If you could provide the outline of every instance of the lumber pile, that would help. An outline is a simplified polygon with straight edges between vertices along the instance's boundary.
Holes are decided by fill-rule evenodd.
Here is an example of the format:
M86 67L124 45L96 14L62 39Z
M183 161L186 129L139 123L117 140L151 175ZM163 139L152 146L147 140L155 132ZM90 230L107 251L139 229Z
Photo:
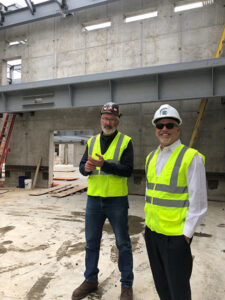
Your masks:
M76 185L66 190L60 191L56 191L51 193L52 195L52 196L60 198L74 194L78 192L82 192L86 191L87 187L87 183L86 185Z
M71 181L76 180L79 178L77 177L61 177L57 176L59 177L55 176L57 177L53 177L53 180L60 180Z
M48 194L48 193L55 197L60 198L74 194L80 192L82 192L86 191L88 185L86 184L78 185L80 184L74 185L70 183L65 183L67 184L60 184L54 187L48 189L44 189L40 191L30 193L29 195L34 196L38 196L46 194Z

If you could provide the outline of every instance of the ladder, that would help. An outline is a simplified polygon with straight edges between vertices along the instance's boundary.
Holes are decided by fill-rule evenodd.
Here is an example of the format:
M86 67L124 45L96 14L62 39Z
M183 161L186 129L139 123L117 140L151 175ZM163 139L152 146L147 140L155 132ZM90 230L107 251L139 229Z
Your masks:
M8 148L10 138L13 128L16 116L16 114L12 114L6 113L2 127L0 135L0 177L2 173L3 164L5 163L8 153L10 150L10 148Z
M198 130L200 126L201 120L203 116L208 100L208 99L203 98L205 99L201 99L201 101L198 110L198 117L196 121L195 125L191 138L189 145L189 147L193 147L195 140L197 136ZM220 38L220 39L214 59L215 58L219 58L223 48L225 48L225 24ZM223 51L224 53L224 50Z

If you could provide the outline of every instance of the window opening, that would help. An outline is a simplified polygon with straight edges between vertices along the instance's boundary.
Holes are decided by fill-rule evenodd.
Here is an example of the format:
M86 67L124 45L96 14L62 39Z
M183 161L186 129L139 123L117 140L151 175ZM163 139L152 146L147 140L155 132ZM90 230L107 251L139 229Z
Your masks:
M20 59L14 59L16 60L11 60L7 61L7 80L8 84L12 84L21 83L21 70L22 60Z

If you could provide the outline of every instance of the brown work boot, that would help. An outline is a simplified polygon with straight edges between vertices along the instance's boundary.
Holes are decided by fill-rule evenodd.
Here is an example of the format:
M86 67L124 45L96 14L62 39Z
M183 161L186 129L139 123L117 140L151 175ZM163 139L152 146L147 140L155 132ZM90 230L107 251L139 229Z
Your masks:
M98 286L98 282L87 282L85 279L84 281L79 287L74 290L72 296L72 300L78 300L82 299L90 293L96 290Z
M127 288L125 287L121 287L121 293L120 300L133 300L133 291L132 287Z

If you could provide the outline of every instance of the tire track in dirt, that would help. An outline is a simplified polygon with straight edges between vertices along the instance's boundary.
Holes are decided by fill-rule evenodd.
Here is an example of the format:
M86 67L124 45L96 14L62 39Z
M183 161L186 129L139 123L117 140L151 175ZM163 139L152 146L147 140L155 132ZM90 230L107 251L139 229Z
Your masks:
M52 273L46 273L41 277L40 277L32 287L29 292L28 292L26 296L26 300L41 300L45 295L44 291L45 291L46 288L50 281L54 278L54 274Z

